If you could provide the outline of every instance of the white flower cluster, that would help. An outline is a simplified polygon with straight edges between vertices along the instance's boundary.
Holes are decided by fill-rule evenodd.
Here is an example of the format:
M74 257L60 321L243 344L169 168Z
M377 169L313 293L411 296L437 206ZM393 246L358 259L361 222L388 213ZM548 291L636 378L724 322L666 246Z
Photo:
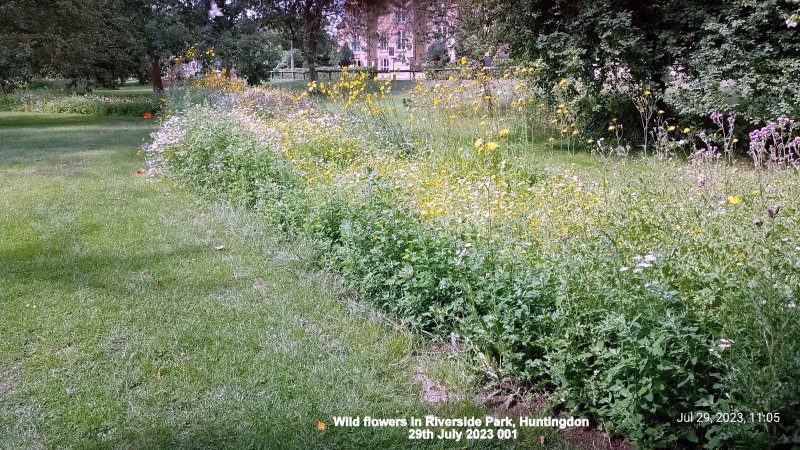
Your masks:
M652 267L652 263L656 260L656 256L651 252L649 252L643 256L640 255L634 256L633 260L638 263L633 269L633 273L640 273L644 269ZM624 266L619 268L620 272L625 272L631 269L630 267Z

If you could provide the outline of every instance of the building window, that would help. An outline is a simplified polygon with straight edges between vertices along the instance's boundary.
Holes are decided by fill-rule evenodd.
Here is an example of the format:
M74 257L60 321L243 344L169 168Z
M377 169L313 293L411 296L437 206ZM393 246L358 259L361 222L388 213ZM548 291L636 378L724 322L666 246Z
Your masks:
M400 52L405 52L407 43L406 38L405 31L403 30L398 30L397 33L397 51Z
M380 70L383 71L388 71L389 69L389 59L387 58L383 59L381 59Z
M401 24L402 24L406 23L406 19L404 7L401 6L397 8L395 15L396 23Z
M352 50L355 54L355 52L360 52L361 50L361 41L359 36L354 34L352 44Z
M385 35L381 35L379 41L380 50L383 51L388 51L389 47L389 43L387 38Z
M390 47L389 50L389 56L391 57L395 56L395 49L394 47Z

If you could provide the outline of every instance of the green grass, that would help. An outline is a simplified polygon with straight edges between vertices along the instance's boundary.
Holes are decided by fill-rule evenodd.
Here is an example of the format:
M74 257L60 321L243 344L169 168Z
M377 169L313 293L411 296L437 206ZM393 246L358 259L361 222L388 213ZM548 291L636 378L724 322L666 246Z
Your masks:
M305 245L283 243L262 226L257 217L224 206L200 202L164 180L135 175L143 162L136 149L154 128L153 121L115 117L0 112L0 448L409 448L406 429L331 428L323 434L313 428L318 418L331 424L333 415L367 415L385 417L482 415L488 411L467 401L437 408L423 403L413 377L416 366L430 367L444 382L469 394L475 383L457 356L446 358L430 354L420 340L354 300L334 278L309 266ZM528 447L540 434L566 448L550 430L532 430L527 439L508 444ZM439 442L441 448L462 448L467 443ZM486 442L469 444L472 449L492 446Z
M95 89L93 93L104 96L148 96L153 95L153 90L151 84L146 84L142 85L135 82L129 82L129 83L116 89Z

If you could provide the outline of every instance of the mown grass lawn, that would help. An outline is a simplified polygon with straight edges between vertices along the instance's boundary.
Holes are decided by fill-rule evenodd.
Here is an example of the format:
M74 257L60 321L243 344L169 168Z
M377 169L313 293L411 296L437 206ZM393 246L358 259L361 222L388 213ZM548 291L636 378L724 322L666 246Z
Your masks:
M438 408L422 403L419 387L412 381L417 367L426 366L448 385L468 392L475 387L459 360L428 355L419 339L390 324L379 315L351 299L333 278L310 266L302 244L283 244L251 215L200 202L166 181L135 174L144 164L136 149L156 124L144 119L0 112L0 448L409 448L406 429L329 428L324 434L314 428L318 419L330 423L334 415L368 415L376 417L410 417L434 413L446 418L487 413L469 401ZM507 445L528 447L544 433L549 443L558 439L549 431L535 430L526 438ZM501 446L500 442L469 443L436 442L446 448Z

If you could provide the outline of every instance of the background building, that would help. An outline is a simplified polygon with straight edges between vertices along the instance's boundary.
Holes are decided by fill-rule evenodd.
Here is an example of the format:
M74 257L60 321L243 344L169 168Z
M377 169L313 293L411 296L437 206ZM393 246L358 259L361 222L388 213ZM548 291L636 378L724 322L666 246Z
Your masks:
M408 70L419 71L423 69L428 48L437 41L439 45L443 44L450 61L455 59L455 41L449 32L457 14L456 8L449 3L433 2L429 0L392 0L377 2L351 0L346 2L343 18L337 29L338 48L347 46L353 51L354 57L353 65L372 67L379 71L389 72L399 70Z

